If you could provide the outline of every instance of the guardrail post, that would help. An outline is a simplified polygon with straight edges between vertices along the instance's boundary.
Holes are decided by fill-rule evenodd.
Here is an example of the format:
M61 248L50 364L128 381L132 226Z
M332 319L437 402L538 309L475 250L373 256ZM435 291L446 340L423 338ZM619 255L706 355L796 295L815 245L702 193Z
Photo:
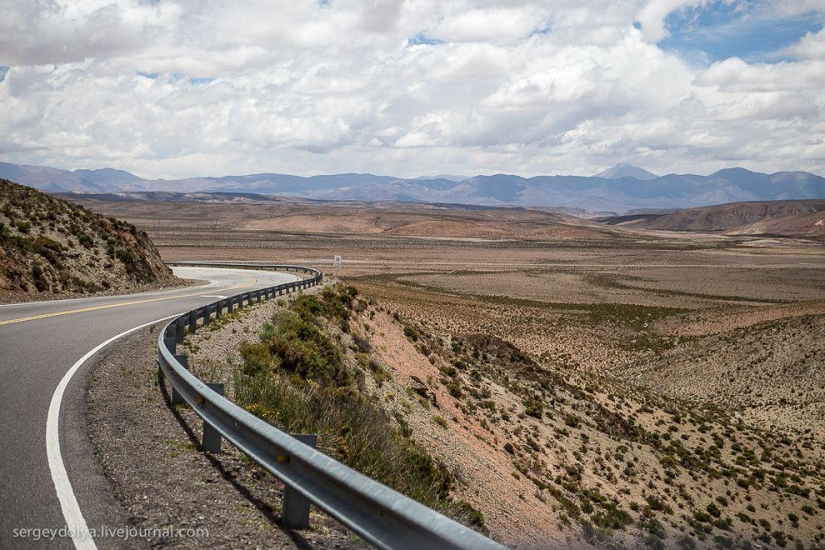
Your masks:
M176 319L176 330L175 334L176 338L176 343L183 343L184 339L184 329L186 322L185 316L181 316Z
M227 314L231 314L233 311L233 304L234 300L233 298L229 298L225 300L227 308Z
M309 525L310 501L299 492L285 485L281 518L282 527L289 529L306 529ZM315 448L317 443L317 434L289 434L294 438L310 447Z
M188 318L189 324L188 328L189 334L193 334L197 328L198 310L196 309L189 312L189 316Z
M170 353L174 354L176 350L176 345L177 341L176 334L176 330L177 328L175 324L170 324L167 328L166 332L164 336L164 344L170 352Z
M203 450L215 453L221 453L221 434L204 419L203 426L203 433L202 446ZM224 395L224 385L217 383L208 383L205 385L223 397Z
M172 393L171 402L173 406L177 405L181 405L186 403L185 399L180 395L172 383ZM184 368L188 370L188 356L184 355L174 355L174 357Z

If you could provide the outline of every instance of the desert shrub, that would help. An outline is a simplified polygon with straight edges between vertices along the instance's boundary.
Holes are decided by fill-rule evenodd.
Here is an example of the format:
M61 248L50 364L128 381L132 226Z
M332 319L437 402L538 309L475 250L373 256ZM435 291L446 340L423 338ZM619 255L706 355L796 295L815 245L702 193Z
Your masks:
M275 336L275 327L272 323L266 322L262 325L258 335L261 342L267 342Z
M673 511L670 505L663 499L654 495L649 495L645 498L651 510L656 511L661 511L671 515Z
M623 529L633 522L632 518L629 513L617 507L615 503L611 502L601 503L602 509L590 516L593 523L599 527L613 529Z
M239 352L243 360L243 364L242 368L244 373L248 375L257 373L272 367L274 362L268 346L264 343L258 343L242 342Z
M567 414L564 419L565 425L572 428L576 428L580 426L581 422L581 418L574 414Z
M525 408L525 414L532 417L538 418L542 418L543 412L543 404L540 400L533 398L528 398L522 401Z
M373 350L371 344L369 340L362 336L357 334L352 334L352 338L356 348L360 353L369 353Z
M461 385L457 380L453 380L446 384L446 387L451 396L457 398L461 398L464 394Z
M353 374L344 365L341 353L329 336L321 331L318 326L294 312L285 312L274 331L274 335L266 342L272 355L278 357L280 368L296 373L306 380L311 380L323 385L346 386L352 381ZM298 308L305 307L302 303Z
M49 283L44 274L42 267L38 264L34 264L32 267L32 276L34 280L34 284L38 291L44 291L49 289L50 287Z
M88 235L83 233L78 236L78 241L80 245L88 249L92 247L94 243L93 239Z
M293 433L317 433L319 449L362 473L387 485L420 502L484 532L483 517L468 504L449 500L449 492L454 483L453 477L444 466L431 458L423 448L404 437L385 412L365 396L351 388L324 387L305 381L296 374L282 371L263 370L250 374L242 367L237 367L234 372L236 402L254 414L285 431Z
M356 289L339 287L326 288L320 295L305 295L294 299L288 310L264 325L258 335L258 342L242 344L240 352L244 362L234 369L235 401L257 416L290 433L317 433L319 449L364 474L385 484L478 530L486 532L481 514L467 503L453 501L448 496L455 479L444 466L431 458L423 448L409 439L409 428L403 421L394 422L372 398L358 390L355 374L343 361L347 350L330 335L328 328L346 319L357 293ZM372 371L378 384L389 378L387 370L365 352L356 352L355 358L361 366ZM444 417L434 416L433 421L446 428L449 424ZM354 339L357 349L368 348Z

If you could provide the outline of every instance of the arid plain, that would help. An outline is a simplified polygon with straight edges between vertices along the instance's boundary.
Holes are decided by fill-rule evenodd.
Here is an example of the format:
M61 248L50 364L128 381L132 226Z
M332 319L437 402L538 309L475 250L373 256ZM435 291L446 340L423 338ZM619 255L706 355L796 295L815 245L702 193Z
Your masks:
M370 338L373 354L391 373L390 381L370 389L458 478L457 494L481 511L493 537L517 548L577 542L599 546L710 547L789 546L818 549L825 538L825 377L825 248L821 239L631 229L544 211L393 204L318 203L286 200L216 203L82 200L93 211L126 220L147 231L165 260L221 260L310 264L355 287L374 304L352 320L352 331ZM409 399L398 399L404 393L431 397L437 408ZM343 256L342 268L332 269L333 255Z

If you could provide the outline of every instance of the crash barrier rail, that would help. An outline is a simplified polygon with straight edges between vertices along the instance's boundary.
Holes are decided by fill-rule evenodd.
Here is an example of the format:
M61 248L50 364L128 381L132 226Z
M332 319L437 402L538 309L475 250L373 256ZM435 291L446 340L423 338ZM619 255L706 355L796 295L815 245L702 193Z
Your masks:
M187 356L176 354L176 346L183 342L185 331L192 333L200 326L208 325L214 313L215 319L237 308L318 284L322 279L321 271L301 266L272 266L219 263L212 264L181 262L176 265L195 265L209 267L299 270L311 274L310 278L239 294L187 312L170 321L159 334L159 369L173 385L173 401L187 403L204 420L203 449L219 453L222 436L285 484L281 522L285 528L304 528L308 526L310 503L321 509L375 547L386 549L429 548L450 549L504 549L501 545L453 520L367 477L314 449L315 435L291 435L281 431L223 397L222 387L205 384L187 370Z

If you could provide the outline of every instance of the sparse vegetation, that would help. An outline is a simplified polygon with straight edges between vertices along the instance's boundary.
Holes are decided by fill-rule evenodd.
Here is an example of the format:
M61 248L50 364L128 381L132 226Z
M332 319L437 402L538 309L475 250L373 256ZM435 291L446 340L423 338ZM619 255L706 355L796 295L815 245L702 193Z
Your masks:
M453 487L484 514L494 533L503 533L505 542L528 546L551 540L586 539L597 546L671 548L817 547L823 540L824 481L822 412L825 384L821 374L825 278L820 247L789 240L776 248L748 236L702 235L610 234L613 229L549 222L546 213L428 208L374 207L366 219L357 207L279 206L248 216L241 232L231 228L239 222L224 218L192 244L190 226L210 217L207 208L160 223L154 234L171 256L200 258L208 243L216 257L269 259L296 250L295 258L344 256L359 259L338 272L358 288L346 315L336 315L332 309L314 313L353 377L315 391L366 394L403 438L425 446L433 459L450 465ZM267 354L251 371L268 372L313 388L297 371L285 369L264 344ZM355 235L339 232L343 212L369 229ZM334 244L317 237L321 227L334 227Z
M98 292L114 288L122 290L136 289L149 284L177 282L170 271L163 263L147 235L128 223L111 218L104 218L82 207L5 180L0 181L0 295L17 296L28 293L67 294Z
M440 510L476 528L484 529L482 516L467 503L453 501L449 496L455 478L420 446L404 436L404 430L357 386L358 373L372 372L378 380L387 377L383 367L360 350L368 349L368 340L364 336L352 337L350 328L341 327L358 308L357 291L352 287L328 286L318 295L302 295L293 300L288 309L261 329L258 342L245 342L239 350L244 362L235 370L234 383L236 401L258 416L288 432L319 434L319 448L333 457L423 503ZM445 418L435 415L431 419L445 429L449 426ZM340 343L346 333L356 350L348 349Z

